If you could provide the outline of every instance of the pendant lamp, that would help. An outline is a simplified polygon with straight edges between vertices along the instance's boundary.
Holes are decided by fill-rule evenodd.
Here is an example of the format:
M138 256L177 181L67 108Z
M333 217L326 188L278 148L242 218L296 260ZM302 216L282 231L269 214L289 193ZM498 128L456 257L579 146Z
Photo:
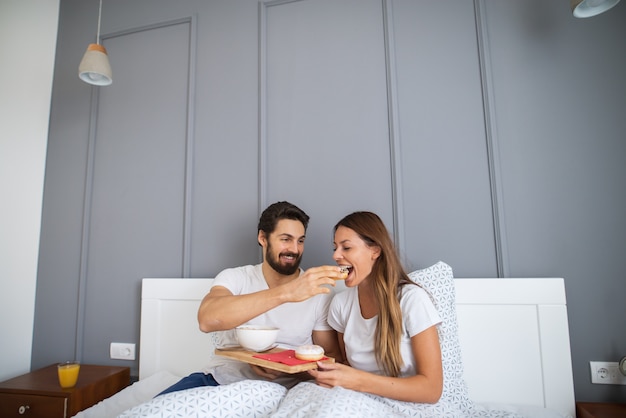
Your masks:
M99 9L96 42L89 45L79 65L79 78L89 84L100 86L109 86L112 82L112 73L106 49L100 43L100 28L102 4L102 0L100 0Z
M570 3L573 15L578 18L583 18L595 16L604 12L610 9L616 5L621 0L570 0Z

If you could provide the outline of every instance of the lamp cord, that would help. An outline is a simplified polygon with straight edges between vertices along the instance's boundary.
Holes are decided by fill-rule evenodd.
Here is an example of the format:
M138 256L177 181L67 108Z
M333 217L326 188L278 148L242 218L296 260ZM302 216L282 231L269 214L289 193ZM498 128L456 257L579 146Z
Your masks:
M97 35L96 44L100 44L100 30L101 16L102 4L102 0L100 0L99 5L98 23L97 30Z

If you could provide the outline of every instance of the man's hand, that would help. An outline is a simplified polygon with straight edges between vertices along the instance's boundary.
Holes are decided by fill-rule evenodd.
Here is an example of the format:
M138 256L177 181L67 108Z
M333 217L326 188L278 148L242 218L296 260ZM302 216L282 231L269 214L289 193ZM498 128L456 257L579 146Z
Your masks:
M285 373L275 370L251 364L250 366L255 373L259 376L271 381L285 374Z
M308 269L301 275L297 278L284 285L289 293L289 300L292 302L300 302L318 294L326 293L330 293L330 289L323 285L335 286L336 280L346 279L347 273L342 273L339 266L320 266Z

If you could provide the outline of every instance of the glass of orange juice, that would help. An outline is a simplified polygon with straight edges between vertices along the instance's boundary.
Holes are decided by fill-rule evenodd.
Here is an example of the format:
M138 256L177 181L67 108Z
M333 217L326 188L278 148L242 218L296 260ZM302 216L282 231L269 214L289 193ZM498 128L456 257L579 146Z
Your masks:
M69 362L59 363L58 366L58 375L60 386L65 389L71 388L75 386L78 378L80 367L80 363L75 361L67 361Z

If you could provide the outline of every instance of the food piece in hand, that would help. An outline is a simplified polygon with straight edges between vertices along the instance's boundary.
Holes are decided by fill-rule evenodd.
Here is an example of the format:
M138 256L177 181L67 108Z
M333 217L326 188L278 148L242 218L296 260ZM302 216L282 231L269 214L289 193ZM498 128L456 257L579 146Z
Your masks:
M340 274L343 276L339 278L335 278L335 280L345 280L347 277L349 273L349 267L343 265L338 267L340 267Z
M316 361L322 359L324 356L324 350L321 346L317 345L304 345L298 347L295 351L295 355L297 359L308 361Z

